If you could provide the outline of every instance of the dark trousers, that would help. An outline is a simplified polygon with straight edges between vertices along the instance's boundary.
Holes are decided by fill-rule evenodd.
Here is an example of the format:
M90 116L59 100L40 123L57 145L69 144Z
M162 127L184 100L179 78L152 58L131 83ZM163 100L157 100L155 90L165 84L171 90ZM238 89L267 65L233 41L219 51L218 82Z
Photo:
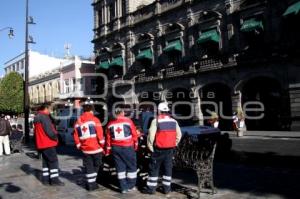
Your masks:
M102 153L97 153L95 154L84 154L83 163L84 169L85 167L86 177L86 183L87 189L89 189L93 188L97 185L96 180L99 168L102 162Z
M171 190L172 169L173 165L172 161L173 157L173 153L174 149L155 149L151 156L149 167L149 176L147 182L147 187L150 191L154 192L155 191L157 186L160 169L162 166L162 181L163 187L165 192L170 192Z
M42 155L42 177L43 175L42 181L45 183L50 182L48 183L54 184L58 182L59 174L58 164L58 160L57 156L56 149L55 147L44 149L39 151Z
M132 188L136 185L137 172L136 157L136 153L133 147L127 147L113 146L112 149L112 153L115 163L116 169L121 191L127 190Z

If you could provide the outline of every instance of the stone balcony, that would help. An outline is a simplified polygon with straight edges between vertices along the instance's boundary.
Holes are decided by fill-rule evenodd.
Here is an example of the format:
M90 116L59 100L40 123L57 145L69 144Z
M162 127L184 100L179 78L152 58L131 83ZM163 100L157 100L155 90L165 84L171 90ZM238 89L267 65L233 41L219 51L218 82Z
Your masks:
M84 91L70 91L72 92L64 93L60 93L59 98L60 99L76 98L80 98L85 96L84 93Z
M196 68L200 71L202 72L207 71L214 70L222 67L223 65L222 61L220 59L216 59L208 58L207 59L203 59L194 63Z
M187 76L203 72L217 70L223 68L231 67L236 65L236 60L234 59L227 59L230 61L227 63L223 63L220 59L216 59L208 58L207 59L203 59L192 63L187 67L184 68L179 66L175 66L169 67L162 69L156 74L147 75L147 73L143 71L135 75L131 80L135 83L143 83L157 81L164 79L172 78L176 77ZM122 81L122 78L119 78L115 79L109 80L105 87L111 88L114 82L117 81Z

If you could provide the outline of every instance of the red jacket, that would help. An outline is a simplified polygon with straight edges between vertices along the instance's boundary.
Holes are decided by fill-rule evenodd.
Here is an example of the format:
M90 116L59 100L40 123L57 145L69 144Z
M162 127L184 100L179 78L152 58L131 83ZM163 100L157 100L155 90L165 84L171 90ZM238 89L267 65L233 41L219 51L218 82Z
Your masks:
M58 142L57 136L57 132L51 120L48 112L39 111L37 115L35 116L34 121L34 132L36 145L37 149L43 149L57 146Z
M75 124L74 129L74 140L77 148L81 150L82 150L83 153L88 154L94 154L102 152L105 142L103 135L103 131L102 126L98 118L96 118L93 114L89 112L84 112L79 118Z
M159 148L172 148L176 147L176 134L177 136L176 128L177 122L172 118L168 115L162 114L158 116L157 129L155 140L155 145Z
M131 119L128 118L123 116L120 116L116 119L112 120L108 123L106 131L106 147L109 153L111 146L120 146L124 147L133 146L136 150L138 143L138 138L136 128L134 124Z

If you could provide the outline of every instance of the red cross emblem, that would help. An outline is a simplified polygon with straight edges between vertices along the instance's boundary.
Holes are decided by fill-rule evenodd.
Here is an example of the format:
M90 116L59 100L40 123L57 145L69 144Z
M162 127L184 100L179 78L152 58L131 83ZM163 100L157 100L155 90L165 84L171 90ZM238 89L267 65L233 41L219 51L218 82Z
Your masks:
M83 126L82 131L85 133L88 129L87 130L86 126Z
M122 131L122 130L119 126L116 130L116 131L119 135Z

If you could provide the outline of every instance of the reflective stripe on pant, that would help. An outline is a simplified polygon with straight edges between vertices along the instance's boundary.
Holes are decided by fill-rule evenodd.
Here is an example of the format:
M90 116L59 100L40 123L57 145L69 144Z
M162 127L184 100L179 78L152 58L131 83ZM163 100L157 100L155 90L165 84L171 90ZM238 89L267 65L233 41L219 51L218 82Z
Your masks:
M43 158L42 165L43 163L42 174L42 181L44 182L48 182L49 181L49 177L50 173L49 174L49 169L44 160Z
M136 184L137 171L136 160L136 154L133 147L125 147L113 146L112 149L112 153L115 163L117 174L119 181L121 190L125 190L133 188Z
M0 155L3 155L3 146L4 148L5 154L8 155L11 153L10 149L9 136L7 135L5 136L0 136Z
M43 175L43 179L41 179L45 182L50 181L50 183L54 183L58 182L59 173L58 166L58 160L56 150L54 147L50 147L52 148L49 148L41 150L42 158L42 163L43 167L42 171Z
M155 150L152 154L149 166L149 176L147 182L147 187L149 190L154 192L156 190L159 173L161 166L163 171L162 182L165 193L171 191L171 183L172 169L173 165L172 163L173 153L173 149L166 149L162 150L156 149Z
M102 162L102 154L100 153L96 153L98 154L84 154L83 164L85 168L86 172L86 181L88 188L93 186L96 184L96 180L99 168Z

